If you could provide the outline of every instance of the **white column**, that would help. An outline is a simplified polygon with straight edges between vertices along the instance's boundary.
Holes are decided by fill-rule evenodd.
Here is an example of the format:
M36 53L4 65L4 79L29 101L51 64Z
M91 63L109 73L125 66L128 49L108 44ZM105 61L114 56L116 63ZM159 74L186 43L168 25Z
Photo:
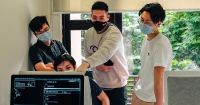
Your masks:
M76 62L76 66L78 67L82 62L81 47L81 30L72 30L71 33L71 54L73 58L74 58ZM70 20L80 20L81 18L81 14L70 14Z

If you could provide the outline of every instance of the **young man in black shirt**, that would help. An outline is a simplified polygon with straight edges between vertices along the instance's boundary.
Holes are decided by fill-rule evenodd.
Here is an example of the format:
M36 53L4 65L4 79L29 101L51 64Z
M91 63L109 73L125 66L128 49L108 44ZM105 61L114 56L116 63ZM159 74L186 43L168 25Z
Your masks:
M85 79L86 79L84 83L86 85L84 85L86 90L84 94L85 94L85 99L86 99L88 100L83 100L89 102L86 104L91 105L97 105L97 100L100 100L102 103L102 105L110 105L109 99L108 98L104 91L102 91L102 89L90 78L86 76L85 75ZM73 57L65 53L66 54L63 54L59 56L55 59L54 65L54 69L57 71L62 71L66 72L64 71L73 72L76 68L76 62Z
M53 63L56 57L57 57L61 54L66 53L68 53L64 46L63 46L61 42L55 40L51 40L52 36L52 31L51 33L50 27L47 20L45 16L37 16L31 20L29 24L29 27L34 34L38 39L37 43L30 47L29 52L29 56L32 63L36 71L55 71L53 67Z

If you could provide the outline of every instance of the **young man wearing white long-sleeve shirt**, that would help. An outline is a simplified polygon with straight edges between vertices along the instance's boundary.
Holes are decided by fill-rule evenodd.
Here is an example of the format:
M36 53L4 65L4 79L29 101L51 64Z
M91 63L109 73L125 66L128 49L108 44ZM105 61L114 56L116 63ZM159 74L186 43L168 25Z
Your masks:
M119 29L113 24L109 22L108 21L110 17L108 13L108 7L106 3L98 1L93 4L92 9L92 15L91 13L93 27L89 29L86 33L84 37L85 41L84 45L84 49L86 60L75 70L81 72L85 72L87 68L91 68L93 71L93 76L95 80L98 84L105 92L109 98L110 100L110 105L126 105L127 103L127 91L126 87L127 81L129 74L127 68L127 63L125 59L123 37Z

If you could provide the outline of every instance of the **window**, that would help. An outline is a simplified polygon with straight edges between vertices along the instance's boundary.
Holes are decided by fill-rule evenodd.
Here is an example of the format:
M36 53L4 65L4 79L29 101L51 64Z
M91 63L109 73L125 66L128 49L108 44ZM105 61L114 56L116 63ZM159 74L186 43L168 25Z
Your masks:
M200 55L198 55L200 52L200 16L200 11L186 12L167 11L166 14L166 18L162 25L160 26L160 30L163 34L167 36L171 42L173 49L173 53L172 70L199 70L200 64ZM140 48L143 38L147 35L145 35L140 32L138 21L137 23L139 17L137 12L124 12L122 13L113 13L112 12L110 21L115 24L117 25L117 27L121 30L124 37L124 41L125 51L126 57L128 64L129 73L137 75L140 69ZM85 31L91 27L91 24L85 19L90 19L90 14L84 14L86 13L76 15L78 14L63 15L64 22L65 28L63 28L63 41L68 50L69 51L75 53L72 51L74 47L76 49L75 51L79 53L79 58L75 59L78 60L84 59L83 47L84 35ZM72 15L76 16L75 15L79 17L78 19L70 19L69 16L72 17L74 16ZM74 40L80 41L82 42L76 42L80 45L73 45ZM79 32L75 31L79 29ZM74 57L77 56L76 54Z

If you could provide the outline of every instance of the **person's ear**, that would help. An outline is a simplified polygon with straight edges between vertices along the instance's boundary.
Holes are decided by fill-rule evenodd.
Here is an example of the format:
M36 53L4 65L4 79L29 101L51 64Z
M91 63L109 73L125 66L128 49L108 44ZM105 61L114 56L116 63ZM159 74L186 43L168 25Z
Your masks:
M159 21L157 24L157 28L158 27L160 26L162 22Z
M35 35L38 39L36 31L32 33Z
M108 22L110 18L110 14L107 15L108 20L107 20Z

